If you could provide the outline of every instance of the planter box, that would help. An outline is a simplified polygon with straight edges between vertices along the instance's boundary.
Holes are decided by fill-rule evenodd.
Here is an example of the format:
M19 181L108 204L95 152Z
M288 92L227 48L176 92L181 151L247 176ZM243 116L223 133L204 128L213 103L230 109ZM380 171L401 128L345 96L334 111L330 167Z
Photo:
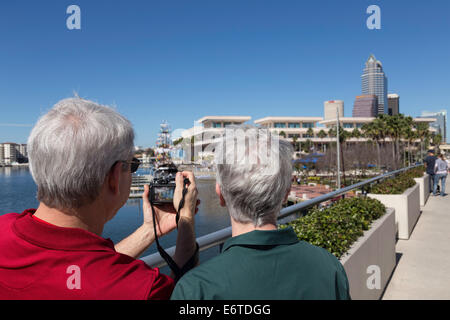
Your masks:
M395 214L396 222L398 225L398 239L409 239L413 229L420 215L420 193L419 186L417 183L416 185L406 190L403 194L397 195L368 194L366 195L369 197L377 199L383 203L387 207L395 209Z
M347 274L349 282L351 298L355 300L375 300L380 299L382 294L393 271L396 263L395 242L396 229L395 224L395 213L393 208L387 208L386 214L372 223L370 229L364 232L364 235L355 242L347 253L340 260ZM379 287L368 286L368 281L373 285L372 278L378 275L372 271L373 266L379 270Z
M420 206L425 206L426 203L430 194L429 185L429 181L430 177L429 175L425 173L423 177L419 178L414 178L414 179L419 186L420 192Z

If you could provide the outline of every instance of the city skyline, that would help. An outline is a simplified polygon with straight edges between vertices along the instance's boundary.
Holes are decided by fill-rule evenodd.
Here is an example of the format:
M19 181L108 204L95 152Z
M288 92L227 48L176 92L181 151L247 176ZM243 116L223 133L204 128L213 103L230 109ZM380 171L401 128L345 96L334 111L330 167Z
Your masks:
M411 4L406 1L377 1L382 13L381 30L369 30L366 25L368 1L348 1L344 6L332 1L305 3L294 1L241 2L213 3L205 1L166 3L149 2L119 3L109 6L107 15L100 2L78 1L83 19L80 31L67 30L65 22L69 1L29 3L26 10L18 3L1 3L0 28L11 31L1 33L5 49L0 54L0 66L3 71L0 77L0 141L14 141L25 144L34 122L59 100L73 95L74 90L82 97L113 106L133 123L136 133L136 145L155 145L161 121L167 120L173 129L186 129L192 127L195 120L209 114L230 115L250 114L256 119L268 116L322 116L323 101L342 100L347 106L344 116L351 116L354 99L361 91L361 73L366 59L372 53L381 60L389 78L389 93L398 93L402 99L401 113L418 117L423 110L448 109L450 102L449 84L450 80L450 44L442 40L450 28L450 23L445 13L450 11L450 4L445 1L432 1L426 4Z

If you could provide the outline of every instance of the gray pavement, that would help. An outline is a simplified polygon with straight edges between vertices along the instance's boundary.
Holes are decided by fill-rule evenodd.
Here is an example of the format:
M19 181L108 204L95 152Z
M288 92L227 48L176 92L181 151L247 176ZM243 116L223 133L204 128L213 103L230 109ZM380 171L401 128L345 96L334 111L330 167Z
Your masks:
M398 240L396 248L398 263L394 271L390 281L382 298L384 300L413 299L450 299L450 195L443 197L438 196L434 197L430 195L425 206L421 208L422 212L409 240ZM446 191L450 193L450 188L449 179L447 179L446 187Z

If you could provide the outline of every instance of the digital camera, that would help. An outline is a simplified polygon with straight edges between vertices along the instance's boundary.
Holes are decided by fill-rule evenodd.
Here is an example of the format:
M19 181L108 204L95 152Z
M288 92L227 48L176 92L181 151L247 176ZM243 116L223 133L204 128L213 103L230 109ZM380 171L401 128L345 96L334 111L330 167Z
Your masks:
M162 166L155 170L153 180L150 184L149 197L150 202L154 204L172 204L174 195L175 185L176 187L175 180L176 174L178 171L176 166L172 164L168 164L170 165Z

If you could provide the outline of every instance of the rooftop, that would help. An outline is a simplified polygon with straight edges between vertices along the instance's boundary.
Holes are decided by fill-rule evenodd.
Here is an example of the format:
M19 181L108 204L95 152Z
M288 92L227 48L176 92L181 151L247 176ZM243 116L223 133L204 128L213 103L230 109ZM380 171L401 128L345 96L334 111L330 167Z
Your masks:
M198 120L197 121L197 122L202 123L209 121L224 121L241 122L245 122L251 119L251 117L249 116L205 116Z
M254 123L259 124L274 122L296 122L306 121L315 122L323 120L323 117L288 117L284 116L286 117L267 117L255 120Z

